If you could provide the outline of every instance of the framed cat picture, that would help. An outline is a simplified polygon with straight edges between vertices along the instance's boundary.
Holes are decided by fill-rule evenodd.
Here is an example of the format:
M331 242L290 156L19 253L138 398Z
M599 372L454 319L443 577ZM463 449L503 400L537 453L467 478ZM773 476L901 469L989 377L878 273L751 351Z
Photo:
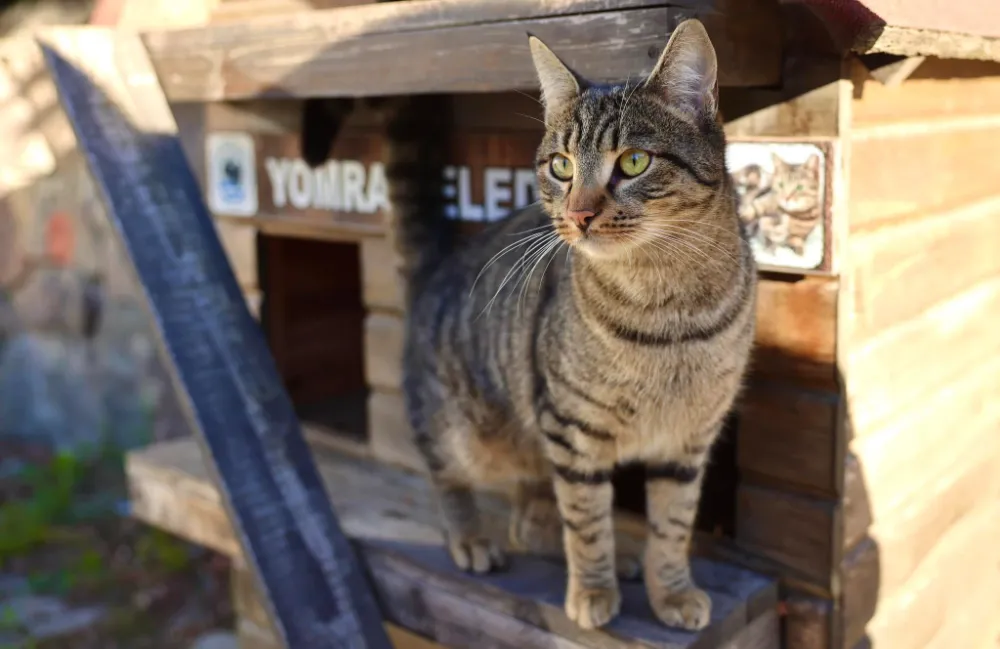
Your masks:
M747 232L757 261L762 268L779 270L791 268L812 271L829 271L831 266L832 233L830 228L834 161L830 141L752 140L730 140L727 151L727 165L738 193L738 208L740 219Z

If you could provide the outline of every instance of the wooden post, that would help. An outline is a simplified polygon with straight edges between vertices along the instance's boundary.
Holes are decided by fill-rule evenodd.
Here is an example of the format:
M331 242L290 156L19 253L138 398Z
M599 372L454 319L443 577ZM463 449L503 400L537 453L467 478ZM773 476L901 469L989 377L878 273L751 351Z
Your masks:
M274 628L285 646L296 649L365 648L386 649L390 647L370 585L334 515L294 411L263 338L247 307L178 139L177 128L141 40L135 35L103 29L57 29L42 37L42 49L78 141L105 200L111 220L135 267L193 429L199 433L248 565L259 583Z

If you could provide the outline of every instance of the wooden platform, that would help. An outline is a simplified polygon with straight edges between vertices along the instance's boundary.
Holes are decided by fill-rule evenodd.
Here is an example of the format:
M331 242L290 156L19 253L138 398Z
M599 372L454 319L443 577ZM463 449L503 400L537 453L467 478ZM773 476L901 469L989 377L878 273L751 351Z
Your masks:
M442 546L429 487L422 477L374 463L364 458L317 447L316 460L341 523L370 571L387 621L446 646L514 649L654 647L665 649L768 649L778 647L777 591L774 582L742 569L706 559L695 560L695 580L710 592L714 605L712 625L699 635L668 629L652 618L641 583L623 583L623 614L606 631L582 631L565 617L562 608L565 584L565 569L556 563L523 555L514 557L510 571L480 579L455 570ZM207 472L197 442L183 439L131 453L127 465L134 515L145 522L236 558L241 554L218 493ZM499 495L483 498L491 533L504 538L507 521L506 501ZM642 538L636 519L621 518L618 526L621 547L637 550Z

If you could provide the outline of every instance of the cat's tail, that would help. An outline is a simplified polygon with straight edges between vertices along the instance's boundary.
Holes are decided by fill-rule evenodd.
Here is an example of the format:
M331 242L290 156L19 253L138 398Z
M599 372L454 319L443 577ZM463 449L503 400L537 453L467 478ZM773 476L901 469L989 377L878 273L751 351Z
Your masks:
M389 238L401 260L400 271L406 284L407 300L412 299L435 266L452 248L452 229L446 214L443 190L443 173L451 147L451 106L447 97L439 95L419 95L394 98L386 113L387 148L385 157L391 207L388 211Z

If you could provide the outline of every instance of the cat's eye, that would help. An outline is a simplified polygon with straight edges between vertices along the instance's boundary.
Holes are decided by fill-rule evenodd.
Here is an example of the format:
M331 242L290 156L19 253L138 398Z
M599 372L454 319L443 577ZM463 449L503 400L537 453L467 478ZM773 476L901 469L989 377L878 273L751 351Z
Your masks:
M651 157L647 152L637 149L632 149L622 154L618 160L618 165L622 172L628 177L635 177L642 173L648 168L651 161Z
M550 165L553 175L560 180L567 181L572 179L574 174L574 166L572 161L567 157L561 154L556 154L552 159Z

